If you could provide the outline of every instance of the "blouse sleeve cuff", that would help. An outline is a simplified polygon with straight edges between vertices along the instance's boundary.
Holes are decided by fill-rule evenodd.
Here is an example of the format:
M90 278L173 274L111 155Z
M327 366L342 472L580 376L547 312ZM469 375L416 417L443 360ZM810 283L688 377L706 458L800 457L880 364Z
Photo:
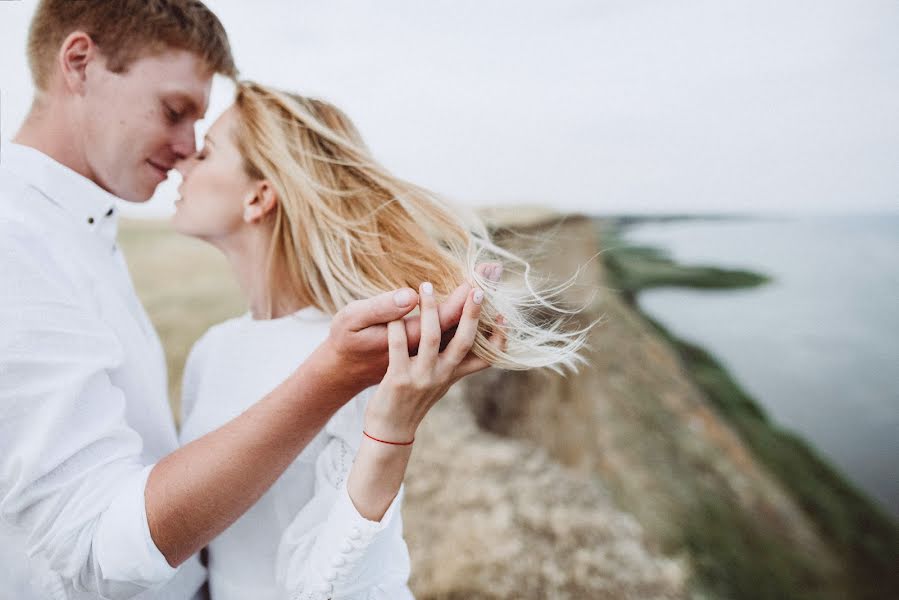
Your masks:
M132 474L123 487L123 491L117 495L102 516L95 539L96 556L104 579L128 581L146 587L153 587L170 579L178 570L170 565L151 537L147 517L145 498L146 482L154 465L149 465Z
M389 527L396 513L400 510L404 488L402 484L380 521L371 521L360 514L349 495L346 479L341 485L329 522L343 524L342 528L346 536L355 541L363 539L367 542L376 534Z
M380 521L371 521L360 514L353 503L344 482L339 488L336 500L326 521L333 526L313 559L316 564L309 572L314 574L309 580L299 582L293 589L298 600L331 598L335 589L339 589L342 597L349 597L368 589L384 576L381 568L366 568L366 563L373 560L378 564L384 560L383 556L369 554L370 549L381 533L389 527L393 521L398 519L404 490L402 485ZM363 576L364 571L370 574Z

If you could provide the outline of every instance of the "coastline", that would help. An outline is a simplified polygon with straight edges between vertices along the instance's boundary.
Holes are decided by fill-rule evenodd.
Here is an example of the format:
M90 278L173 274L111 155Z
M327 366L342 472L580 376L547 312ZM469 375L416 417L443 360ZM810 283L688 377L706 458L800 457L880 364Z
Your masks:
M834 467L801 437L773 422L759 403L743 390L726 369L712 354L700 346L677 336L641 309L638 302L639 292L658 287L686 287L710 289L748 288L768 283L767 275L743 270L720 269L712 266L680 264L668 258L664 251L650 246L629 244L622 238L623 230L630 226L660 219L626 217L622 218L597 218L596 223L604 245L612 249L603 256L613 283L632 308L665 340L676 350L687 373L723 418L731 424L760 460L795 497L845 563L850 585L858 598L890 598L899 591L899 580L893 562L899 554L899 528L890 516ZM700 539L697 545L706 546L714 539ZM675 220L690 219L678 215Z
M500 210L489 221L498 238L514 246L546 251L535 265L538 273L568 275L584 265L583 279L568 301L580 307L597 288L602 295L588 307L585 319L604 318L591 340L591 368L565 378L540 373L489 371L459 383L429 416L411 465L404 514L413 566L413 589L419 598L676 598L801 599L892 598L899 587L889 559L899 555L896 528L800 440L774 425L708 353L670 335L646 318L633 302L639 291L620 286L609 263L619 245L601 219L516 208L514 224L506 225ZM129 223L123 229L122 242L140 294L166 345L174 408L177 404L181 368L189 346L208 326L243 310L225 261L204 244L174 236L163 223ZM689 284L689 278L704 278L707 287L728 274L719 270L663 264L667 285ZM627 280L644 288L651 283L652 252L641 252L641 276ZM730 286L764 281L758 274L744 273L729 279ZM452 527L434 527L433 514Z

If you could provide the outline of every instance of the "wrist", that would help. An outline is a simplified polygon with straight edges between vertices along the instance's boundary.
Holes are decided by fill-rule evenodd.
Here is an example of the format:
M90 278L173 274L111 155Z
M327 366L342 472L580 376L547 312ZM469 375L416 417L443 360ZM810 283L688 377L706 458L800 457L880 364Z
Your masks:
M385 445L400 446L411 446L411 442L414 441L417 429L417 423L401 423L393 419L385 419L374 417L367 413L363 425L363 437L372 442Z
M360 480L371 481L383 480L385 477L396 480L397 486L401 483L407 463L413 451L414 445L391 445L375 441L363 435L354 463L355 469L357 461L359 466L357 476ZM397 477L389 477L392 472Z
M328 340L318 346L302 365L306 376L317 378L324 382L337 394L351 398L362 392L367 386L354 374L348 361L342 357Z
M363 435L367 438L375 442L392 446L411 446L415 440L414 436L407 441L394 441L382 439L372 435L363 429Z

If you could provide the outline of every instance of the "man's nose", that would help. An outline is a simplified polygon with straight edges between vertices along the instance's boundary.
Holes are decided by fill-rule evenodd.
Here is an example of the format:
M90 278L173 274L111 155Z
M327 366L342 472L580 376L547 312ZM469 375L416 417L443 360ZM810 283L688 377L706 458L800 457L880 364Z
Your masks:
M179 128L177 136L172 145L173 150L179 160L186 158L192 155L196 152L196 137L193 125L186 125Z

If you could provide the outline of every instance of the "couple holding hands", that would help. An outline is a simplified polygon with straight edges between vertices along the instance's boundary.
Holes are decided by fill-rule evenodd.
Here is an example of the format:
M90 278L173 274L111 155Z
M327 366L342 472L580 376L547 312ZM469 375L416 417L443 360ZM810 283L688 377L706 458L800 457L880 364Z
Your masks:
M36 91L31 111L13 139L0 148L0 543L34 598L259 599L412 599L407 583L411 566L402 533L402 483L420 421L456 380L491 366L508 369L574 367L586 331L565 328L565 313L528 284L529 264L492 243L485 225L422 188L400 179L375 162L349 117L327 102L238 79L227 36L217 17L198 0L40 0L31 24L27 51ZM173 168L182 175L173 227L216 246L228 259L249 307L248 313L213 327L193 346L185 369L180 433L168 409L165 363L159 340L135 293L117 239L117 200L145 202ZM215 73L235 80L235 102L212 124L200 149L195 148L195 122L204 116ZM503 283L503 267L522 269L524 284Z

